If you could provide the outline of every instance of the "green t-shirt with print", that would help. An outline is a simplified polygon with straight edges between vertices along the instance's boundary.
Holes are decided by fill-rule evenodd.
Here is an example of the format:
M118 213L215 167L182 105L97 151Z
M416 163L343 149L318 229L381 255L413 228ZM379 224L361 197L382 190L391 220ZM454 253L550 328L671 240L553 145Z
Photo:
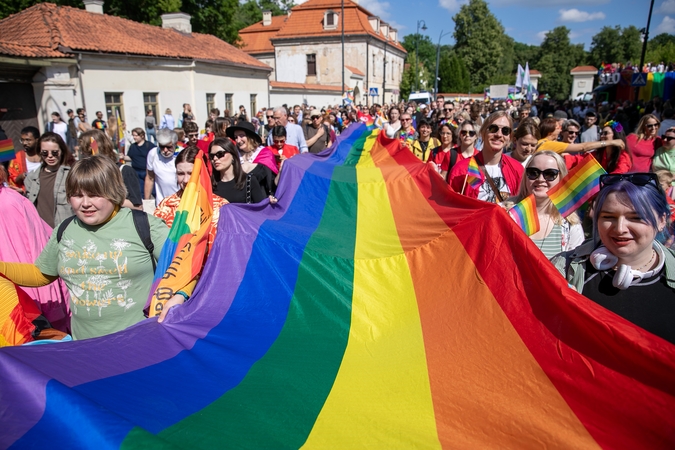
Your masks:
M65 281L70 293L70 307L72 312L71 327L73 339L83 339L106 335L122 330L144 319L143 311L154 277L151 257L136 231L131 210L123 207L111 220L103 225L90 227L74 219L63 233L61 240L57 242L57 228L52 234L50 239L35 264L42 273L53 276L57 275ZM158 259L169 230L162 220L148 215L155 259Z

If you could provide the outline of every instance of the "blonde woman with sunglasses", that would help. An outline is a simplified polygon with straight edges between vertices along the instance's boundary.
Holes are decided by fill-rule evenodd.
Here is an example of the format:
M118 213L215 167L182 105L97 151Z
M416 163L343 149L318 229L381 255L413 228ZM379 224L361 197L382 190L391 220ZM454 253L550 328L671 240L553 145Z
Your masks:
M652 159L657 148L661 147L662 143L658 135L658 130L660 123L656 116L652 114L645 114L639 122L635 132L630 134L626 138L626 142L633 158L633 165L631 170L634 172L649 172L651 169Z

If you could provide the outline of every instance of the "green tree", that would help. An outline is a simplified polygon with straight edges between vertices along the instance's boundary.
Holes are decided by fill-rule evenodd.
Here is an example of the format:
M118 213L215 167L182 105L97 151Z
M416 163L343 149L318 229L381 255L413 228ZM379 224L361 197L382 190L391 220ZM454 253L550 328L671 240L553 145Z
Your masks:
M656 47L665 45L669 43L675 44L675 35L665 33L661 33L648 41L648 48L649 50L652 46Z
M620 43L623 53L623 60L617 62L624 63L630 61L634 63L639 62L642 48L642 36L639 30L635 26L631 25L630 26L623 28L621 36Z
M464 62L469 70L472 86L487 84L499 70L505 40L503 26L490 11L487 4L484 0L470 0L468 4L463 5L453 19L455 23L454 37L456 42L455 47L457 54Z
M234 20L238 31L262 20L262 11L270 10L273 16L286 15L289 9L293 7L293 2L288 0L274 1L276 0L247 0L246 2L240 3L234 15Z
M612 63L617 62L622 63L639 61L642 43L640 31L635 26L631 25L622 29L620 26L611 27L607 26L603 27L600 32L593 36L589 58L589 62L599 67L603 63Z
M411 62L414 58L416 46L416 42L418 39L418 48L419 60L424 66L425 72L428 74L435 73L436 47L432 42L429 36L418 34L411 34L404 36L404 37L401 43L408 53L405 63L412 66ZM420 77L420 89L424 81L429 86L428 82L432 81L431 86L433 86L433 77L427 76L427 78Z
M563 100L569 97L571 92L572 78L570 74L571 69L585 62L586 57L586 53L583 48L583 44L579 44L575 45L570 43L569 34L570 30L567 27L561 26L555 28L547 33L544 40L541 45L541 57L538 63L538 70L542 72L541 82L539 86L539 91L547 93L552 97L559 100Z
M526 63L529 63L530 68L534 68L538 67L538 63L540 56L540 48L539 46L524 44L525 43L514 42L514 64L512 68L512 74L517 74L517 65L520 64L525 68Z
M404 70L402 76L402 80L399 87L401 98L407 99L411 92L415 90L415 74L414 67L418 66L419 75L420 90L430 91L433 87L432 81L433 77L428 69L420 61L420 65L416 64L415 56L413 51L412 55L408 53Z
M465 93L469 91L470 87L470 78L468 70L462 59L460 59L454 52L442 51L439 66L439 92L446 93Z

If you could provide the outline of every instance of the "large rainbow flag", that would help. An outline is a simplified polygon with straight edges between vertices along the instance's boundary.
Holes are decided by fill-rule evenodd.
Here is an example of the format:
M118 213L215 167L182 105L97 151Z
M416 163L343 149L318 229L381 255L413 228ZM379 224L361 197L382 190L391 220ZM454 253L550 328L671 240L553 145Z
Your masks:
M643 331L574 292L501 207L451 193L441 177L397 141L373 135L366 126L349 126L332 149L317 155L304 154L286 161L276 204L222 206L216 241L190 303L171 310L162 325L152 318L114 335L85 341L0 350L0 446L22 448L47 444L55 448L325 448L674 448L675 437L675 346Z

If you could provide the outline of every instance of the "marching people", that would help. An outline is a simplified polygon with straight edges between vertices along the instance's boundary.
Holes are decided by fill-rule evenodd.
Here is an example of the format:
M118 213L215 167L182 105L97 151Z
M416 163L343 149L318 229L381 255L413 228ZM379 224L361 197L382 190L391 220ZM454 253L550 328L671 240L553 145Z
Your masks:
M657 133L660 123L654 114L646 114L640 120L634 133L629 134L626 138L626 143L631 153L633 160L633 165L632 170L636 172L649 172L651 169L651 162L657 148L661 147L661 140Z
M177 145L178 137L175 131L167 128L161 128L157 132L157 140L158 144L157 149L153 149L148 153L146 165L146 174L144 186L144 199L150 200L154 188L155 195L155 205L159 204L163 198L175 193L178 189L175 179L175 166L174 162Z

